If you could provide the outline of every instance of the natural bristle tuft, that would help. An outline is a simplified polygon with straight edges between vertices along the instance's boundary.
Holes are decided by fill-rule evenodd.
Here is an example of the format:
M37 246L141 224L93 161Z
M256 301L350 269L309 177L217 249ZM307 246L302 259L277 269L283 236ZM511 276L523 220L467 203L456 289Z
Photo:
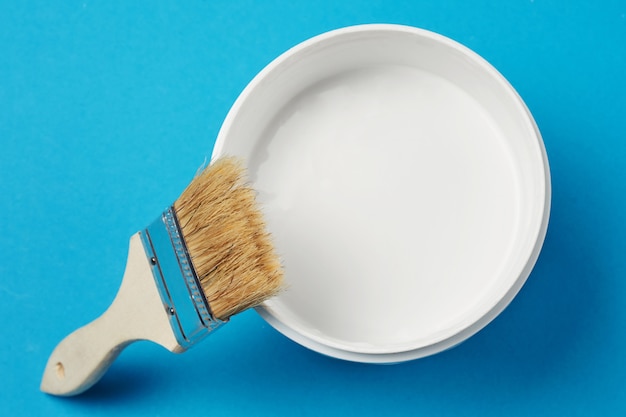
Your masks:
M228 157L219 159L205 169L193 180L174 204L182 234L204 293L215 317L224 320L244 310L257 305L276 294L281 289L283 274L282 267L265 226L264 220L255 200L255 191L246 183L244 166L236 159Z

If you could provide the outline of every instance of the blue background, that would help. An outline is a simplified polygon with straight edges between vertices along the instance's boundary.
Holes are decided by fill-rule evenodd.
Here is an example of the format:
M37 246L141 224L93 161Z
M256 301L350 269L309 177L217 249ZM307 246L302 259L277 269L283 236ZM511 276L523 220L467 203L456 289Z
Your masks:
M302 415L565 415L626 415L626 53L626 3L622 1L577 2L559 1L318 1L84 2L2 2L0 8L0 310L3 339L0 348L0 414L13 415ZM137 343L124 352L99 384L81 397L61 399L39 393L38 386L47 357L61 337L102 313L117 291L125 264L128 237L149 222L182 191L211 150L221 122L238 94L259 70L286 49L314 35L343 26L371 22L402 23L433 30L461 42L485 57L511 81L531 109L543 134L551 164L553 183L553 210L545 247L533 274L511 306L489 326L461 346L430 358L395 366L374 366L338 361L313 353L281 336L251 311L235 317L229 325L184 355L174 355L151 343Z

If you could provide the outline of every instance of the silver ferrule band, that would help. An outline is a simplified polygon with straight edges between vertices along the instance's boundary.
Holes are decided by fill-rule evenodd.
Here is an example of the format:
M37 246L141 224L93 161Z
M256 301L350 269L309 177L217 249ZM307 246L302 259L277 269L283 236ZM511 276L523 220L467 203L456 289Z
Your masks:
M180 345L184 348L188 348L225 323L212 315L209 304L202 290L184 241L180 232L180 228L173 207L170 207L141 233L143 244L148 258L151 262L153 275L166 310L170 316L170 323Z

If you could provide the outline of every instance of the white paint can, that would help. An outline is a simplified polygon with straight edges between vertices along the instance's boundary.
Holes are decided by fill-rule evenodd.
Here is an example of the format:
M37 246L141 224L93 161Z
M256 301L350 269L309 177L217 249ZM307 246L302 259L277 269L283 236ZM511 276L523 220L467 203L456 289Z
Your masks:
M464 46L435 33L399 25L362 25L337 30L312 38L284 53L257 75L237 99L221 128L212 156L233 155L244 157L286 270L287 290L258 309L262 317L286 336L311 349L341 359L374 363L400 362L434 354L461 342L483 328L507 306L527 279L540 251L548 223L550 200L549 168L541 136L529 111L514 89L490 64Z

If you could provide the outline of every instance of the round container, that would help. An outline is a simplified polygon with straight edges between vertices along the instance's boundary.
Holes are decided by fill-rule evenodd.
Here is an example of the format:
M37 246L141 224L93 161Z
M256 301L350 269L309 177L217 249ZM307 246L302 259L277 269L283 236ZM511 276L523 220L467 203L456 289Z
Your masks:
M475 53L448 38L416 28L393 25L365 25L341 29L312 38L281 55L256 76L233 105L219 133L213 156L234 155L244 157L286 271L287 290L257 309L263 318L286 336L311 349L333 357L362 362L383 363L406 361L439 352L463 341L486 325L507 306L526 280L538 256L547 227L550 201L549 167L540 134L526 106L502 75Z

